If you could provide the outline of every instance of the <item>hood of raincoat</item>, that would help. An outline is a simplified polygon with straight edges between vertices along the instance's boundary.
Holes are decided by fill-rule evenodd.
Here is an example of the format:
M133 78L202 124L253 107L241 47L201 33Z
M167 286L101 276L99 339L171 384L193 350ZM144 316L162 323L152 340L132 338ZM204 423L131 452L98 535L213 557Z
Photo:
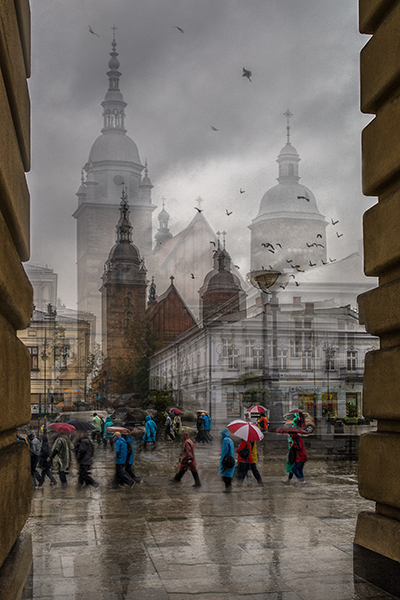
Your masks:
M226 428L220 431L220 433L222 438L230 437L230 433L228 429Z
M145 420L146 421L147 421L151 420L151 416L150 415L146 415Z
M111 417L109 416L108 415L105 419L105 423L110 422L111 422Z

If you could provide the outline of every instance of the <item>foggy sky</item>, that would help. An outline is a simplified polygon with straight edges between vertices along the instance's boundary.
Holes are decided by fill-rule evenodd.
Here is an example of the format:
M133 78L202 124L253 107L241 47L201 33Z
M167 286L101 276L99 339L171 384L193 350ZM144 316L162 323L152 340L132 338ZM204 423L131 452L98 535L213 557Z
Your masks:
M32 204L32 262L53 268L59 275L58 295L71 309L76 307L76 221L71 216L77 206L76 193L80 184L80 170L87 161L90 149L103 124L101 103L108 88L108 63L112 37L111 28L115 23L121 74L120 87L127 105L125 126L138 147L142 164L147 157L155 205L153 234L157 227L157 216L164 195L172 233L177 234L193 217L196 197L203 197L204 214L213 228L227 230L227 247L244 275L249 270L250 222L257 214L262 196L276 181L278 174L277 155L286 142L284 111L289 108L294 115L291 121L291 142L300 154L300 182L313 190L321 214L340 220L339 230L345 234L337 240L333 226L327 228L329 255L338 259L356 250L361 233L362 214L375 200L362 196L360 169L360 132L371 118L359 112L359 51L368 39L357 32L357 0L336 0L104 0L35 0L32 4L32 77L30 81L32 108L32 170L28 177ZM241 76L243 66L252 70L252 83ZM100 38L88 33L89 24ZM224 210L234 211L228 218ZM174 26L184 28L183 35ZM211 124L220 130L213 133Z

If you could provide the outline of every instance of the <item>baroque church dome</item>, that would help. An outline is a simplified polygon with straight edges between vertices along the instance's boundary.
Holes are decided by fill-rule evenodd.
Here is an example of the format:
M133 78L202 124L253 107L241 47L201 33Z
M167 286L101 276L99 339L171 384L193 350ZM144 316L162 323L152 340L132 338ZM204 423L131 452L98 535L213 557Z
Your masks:
M122 132L117 130L108 130L100 135L93 144L89 156L89 162L95 163L105 161L134 162L132 163L140 164L139 152L136 144L131 138Z

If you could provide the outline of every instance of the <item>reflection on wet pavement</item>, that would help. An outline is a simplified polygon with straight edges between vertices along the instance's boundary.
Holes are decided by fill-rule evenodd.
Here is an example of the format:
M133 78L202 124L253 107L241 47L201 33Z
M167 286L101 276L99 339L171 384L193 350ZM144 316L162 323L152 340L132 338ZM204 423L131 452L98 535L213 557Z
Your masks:
M259 469L266 486L259 488L254 480L247 478L242 488L235 487L231 494L224 494L218 471L220 444L194 448L202 484L202 488L193 488L191 475L187 473L180 484L171 484L181 449L176 444L160 442L157 450L142 453L137 460L136 472L144 481L131 490L126 487L115 490L110 487L114 466L111 451L97 448L93 470L94 477L103 484L98 491L88 488L78 491L76 487L76 470L72 468L67 489L44 486L34 492L31 516L27 525L33 534L34 552L33 574L24 591L24 598L68 600L185 600L194 597L198 600L242 598L248 600L385 600L393 597L353 575L352 548L356 515L359 511L373 508L371 503L359 497L356 482L356 463L329 462L310 453L305 469L306 485L283 485L281 480L285 473L285 452L259 444Z

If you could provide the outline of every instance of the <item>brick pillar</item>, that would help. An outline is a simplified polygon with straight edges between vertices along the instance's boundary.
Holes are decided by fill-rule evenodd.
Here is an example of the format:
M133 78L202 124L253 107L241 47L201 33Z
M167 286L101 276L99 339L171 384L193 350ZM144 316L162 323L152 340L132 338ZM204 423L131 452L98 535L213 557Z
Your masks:
M356 573L400 597L400 471L399 467L400 445L400 3L395 0L359 0L360 32L373 35L361 52L361 111L376 116L364 130L362 136L362 171L363 193L368 196L378 196L378 203L364 214L364 267L366 275L379 277L379 287L363 294L358 299L361 319L369 333L380 337L380 350L367 353L365 364L363 415L371 419L378 419L378 432L362 435L360 442L359 467L359 490L361 495L375 502L375 512L363 512L359 514L356 530L354 552Z
M19 599L32 562L31 538L23 529L30 510L31 486L29 450L25 442L17 442L16 427L30 422L30 361L28 351L16 336L16 331L29 325L32 308L32 289L21 263L29 259L30 243L30 201L25 175L30 166L30 103L27 84L30 66L30 9L28 0L1 0L0 5L0 245L0 492L0 593L2 600L14 600Z

